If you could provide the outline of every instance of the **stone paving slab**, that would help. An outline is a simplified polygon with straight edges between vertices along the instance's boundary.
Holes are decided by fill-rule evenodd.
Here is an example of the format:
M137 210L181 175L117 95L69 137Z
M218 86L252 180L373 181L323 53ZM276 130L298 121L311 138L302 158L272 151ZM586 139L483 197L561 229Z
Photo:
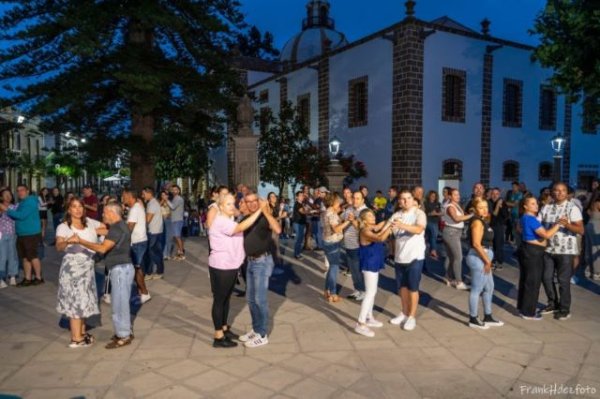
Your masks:
M229 350L212 349L211 296L207 273L207 250L204 238L187 239L187 261L167 261L165 279L147 282L154 299L142 306L135 302L135 340L127 347L109 352L102 347L112 334L109 305L101 304L101 317L88 320L98 341L93 347L74 350L67 348L69 334L55 311L56 282L60 259L52 248L47 248L44 266L47 283L41 287L0 289L0 394L29 398L237 398L438 398L477 398L524 397L522 390L552 384L592 387L596 393L555 396L600 398L600 290L595 281L573 287L573 318L560 322L547 317L540 322L527 322L515 316L517 269L509 264L496 274L494 314L507 324L503 327L482 331L467 328L468 293L451 289L440 282L441 262L428 263L423 279L417 329L409 333L387 323L401 308L395 292L393 270L388 267L381 275L375 315L384 325L372 339L354 334L353 329L360 305L348 299L332 306L321 298L325 272L322 253L307 251L303 262L290 258L290 243L283 243L286 266L273 274L269 296L272 319L270 345L249 350L242 346ZM252 327L245 299L233 296L231 306L231 320L235 330L240 333ZM343 296L351 291L351 278L340 273ZM100 266L96 271L100 280L103 274Z

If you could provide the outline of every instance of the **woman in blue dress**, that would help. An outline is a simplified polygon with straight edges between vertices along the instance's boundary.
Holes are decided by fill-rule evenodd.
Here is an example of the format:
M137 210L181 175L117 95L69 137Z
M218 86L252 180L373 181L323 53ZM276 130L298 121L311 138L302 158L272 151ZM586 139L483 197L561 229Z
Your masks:
M377 292L379 273L385 266L385 240L388 238L391 231L391 224L386 224L386 220L376 225L376 217L374 212L369 209L365 209L360 214L360 246L359 250L360 268L363 274L366 288L365 295L361 305L361 309L355 329L357 333L371 338L375 335L371 328L372 327L378 328L384 325L375 319L373 315L374 300Z

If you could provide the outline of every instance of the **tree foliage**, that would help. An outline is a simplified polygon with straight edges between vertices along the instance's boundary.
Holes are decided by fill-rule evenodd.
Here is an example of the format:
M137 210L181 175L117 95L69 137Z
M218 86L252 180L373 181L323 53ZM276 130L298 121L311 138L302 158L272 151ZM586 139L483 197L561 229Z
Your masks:
M13 92L13 96L3 99L3 103L19 105L27 111L43 118L45 132L61 133L68 130L89 135L98 143L107 144L112 140L131 152L133 187L154 183L154 159L163 149L152 144L156 128L168 122L191 129L186 113L201 114L207 119L215 121L217 113L234 109L233 99L241 93L238 76L231 66L232 49L238 40L245 39L248 47L256 48L273 41L267 35L257 44L247 33L237 0L159 0L137 1L108 0L88 1L59 1L33 0L22 2L0 0L13 5L0 20L0 39L8 46L0 51L0 82ZM24 83L20 86L6 86L16 79ZM205 130L194 130L195 135L205 135ZM92 143L89 149L99 148Z
M262 34L256 26L252 26L247 33L239 33L236 46L241 55L246 56L267 59L279 55L279 51L274 48L273 43L273 36L269 31Z
M306 163L306 157L311 147L308 130L304 127L296 109L290 102L282 103L282 106L276 118L270 110L260 116L261 122L264 126L258 145L259 163L261 180L272 184L278 188L278 192L281 197L284 185L290 183L300 175L300 166Z
M540 35L541 43L534 52L534 57L545 67L554 68L554 74L550 82L562 90L573 101L579 100L583 94L587 99L586 106L588 116L594 125L600 123L600 107L598 102L600 98L600 39L600 2L592 0L548 0L546 7L536 18L534 27L530 33Z

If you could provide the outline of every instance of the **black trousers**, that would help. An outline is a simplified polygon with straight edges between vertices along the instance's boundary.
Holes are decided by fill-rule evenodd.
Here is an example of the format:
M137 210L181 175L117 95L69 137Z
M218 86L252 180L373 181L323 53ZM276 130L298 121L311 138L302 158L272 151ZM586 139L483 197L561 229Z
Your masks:
M549 304L553 304L558 310L569 312L571 303L570 281L573 271L574 255L554 254L544 253L544 264L543 283ZM558 290L554 282L554 277L556 273L558 281Z
M236 282L239 269L227 270L223 270L209 267L209 272L211 285L211 289L213 294L212 317L215 330L221 330L224 326L228 325L227 321L230 307L230 299Z
M494 233L493 246L494 258L494 262L501 264L504 262L504 255L505 233L505 223L492 226Z
M535 316L544 267L544 261L545 247L533 244L523 242L519 248L518 255L520 273L518 293L517 308L524 316Z

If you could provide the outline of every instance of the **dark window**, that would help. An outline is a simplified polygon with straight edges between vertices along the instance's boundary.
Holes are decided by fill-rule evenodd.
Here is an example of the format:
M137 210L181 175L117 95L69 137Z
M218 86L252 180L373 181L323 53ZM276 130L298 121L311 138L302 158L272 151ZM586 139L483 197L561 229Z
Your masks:
M556 93L554 89L548 86L541 85L540 90L540 115L539 128L542 130L556 130Z
M597 125L592 117L594 110L598 108L598 101L592 97L586 96L583 102L583 111L582 120L583 118L582 127L582 132L588 134L597 134Z
M553 178L553 167L552 163L548 162L542 162L539 164L538 175L538 180L541 181L551 181Z
M310 133L310 94L308 93L298 97L297 103L298 115L300 121L304 129L308 130Z
M442 91L443 95L442 106L442 121L458 122L465 123L466 82L466 72L464 71L447 68L443 68L443 86Z
M522 123L522 81L510 79L504 79L504 91L503 114L503 126L508 127L521 127Z
M577 188L582 189L589 191L592 189L592 184L594 180L598 179L598 170L578 171L577 182Z
M519 178L519 163L515 161L505 161L503 164L502 175L503 181L509 181L518 180Z
M259 100L258 98L259 103L267 103L269 100L269 91L265 89L265 90L260 91L259 96Z
M39 157L41 156L40 147L40 141L38 140L36 140L36 156Z
M17 148L16 148L19 152L22 148L21 139L21 134L19 133L16 134Z
M262 134L266 132L269 127L270 112L270 108L268 107L262 107L261 109L260 107L259 120L259 125L260 133Z
M349 82L348 115L349 119L348 123L349 127L353 127L364 126L368 124L368 77L364 77L354 79Z
M442 166L442 177L448 179L455 179L462 180L462 161L455 159L448 159L443 161Z

